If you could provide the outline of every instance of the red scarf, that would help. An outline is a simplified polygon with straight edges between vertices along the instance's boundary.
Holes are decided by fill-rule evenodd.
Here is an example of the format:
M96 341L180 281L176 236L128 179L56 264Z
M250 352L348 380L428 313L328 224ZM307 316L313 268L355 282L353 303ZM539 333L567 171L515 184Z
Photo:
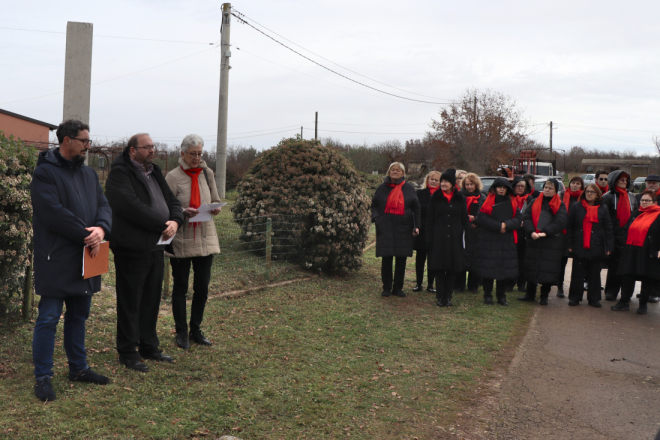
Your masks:
M630 202L627 190L615 187L615 192L619 195L619 200L617 206L617 210L616 217L619 221L619 226L624 228L630 218L631 214Z
M452 191L448 194L443 191L442 193L445 198L446 198L448 203L450 203L454 193L454 189L452 189Z
M433 196L433 194L439 189L439 185L438 187L427 187L427 188L429 191L431 196Z
M542 232L537 229L537 225L540 217L544 196L542 194L537 197L535 201L532 205L531 212L532 220L536 233ZM557 213L561 205L561 200L557 193L555 194L550 201L549 204L554 215Z
M485 202L484 202L480 211L486 213L484 214L492 215L493 207L495 203L495 194L489 192ZM514 219L518 211L517 210L517 204L516 199L513 195L509 196L511 201L513 214ZM518 239L517 230L513 230L514 239L514 243L518 244Z
M567 212L569 211L570 199L573 198L579 198L579 197L583 192L584 191L580 190L574 192L568 188L565 191L564 198L563 196L563 201L567 210Z
M201 168L191 168L187 170L182 167L181 168L191 179L191 193L189 207L196 209L201 205L201 199L199 187L199 183L198 178L203 169ZM190 222L188 227L193 226L194 238L194 242L196 239L196 228L200 222Z
M605 187L600 186L600 184L596 183L596 184L599 188L601 190L602 194L604 194L609 191L609 186L607 185L603 186Z
M396 215L404 215L405 211L405 204L404 197L402 191L402 186L405 182L403 179L400 183L396 184L391 183L387 183L387 186L393 188L390 192L387 199L385 211L383 212Z
M583 249L590 249L590 245L593 223L598 223L598 205L590 206L586 200L582 200L581 203L584 208L586 212L585 217L583 221Z
M477 196L468 196L466 197L467 205L467 209L469 216L470 214L470 210L471 206L473 203L477 203L481 196L479 195Z
M515 197L517 204L518 210L520 210L523 208L524 204L527 200L531 194L532 193L530 193L520 196L515 196Z
M656 205L653 205L648 207L639 209L640 213L630 226L628 232L626 244L636 246L643 246L647 236L650 227L660 214L660 206Z

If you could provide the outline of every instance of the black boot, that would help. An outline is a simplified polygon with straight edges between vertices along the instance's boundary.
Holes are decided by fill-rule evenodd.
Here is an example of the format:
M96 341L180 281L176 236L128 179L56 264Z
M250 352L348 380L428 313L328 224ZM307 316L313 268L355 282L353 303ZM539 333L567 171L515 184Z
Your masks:
M557 295L558 298L565 298L564 290L563 288L563 284L562 286L558 286Z
M484 296L484 303L488 305L492 305L493 304L492 295L491 293L485 293Z
M507 306L509 305L507 301L506 300L506 295L502 295L498 298L497 303L503 306Z
M548 305L548 294L546 293L541 293L539 304L542 305Z
M639 314L643 315L647 314L647 302L644 302L640 300L639 305L639 307L637 311L637 314Z
M613 306L611 306L611 310L616 311L629 311L629 302L628 302L620 300Z

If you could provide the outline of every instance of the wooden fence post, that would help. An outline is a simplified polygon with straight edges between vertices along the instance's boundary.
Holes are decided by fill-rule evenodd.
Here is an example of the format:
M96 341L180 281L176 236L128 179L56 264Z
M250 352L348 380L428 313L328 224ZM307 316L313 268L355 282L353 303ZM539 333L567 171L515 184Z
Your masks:
M266 233L266 280L270 282L271 263L272 241L272 222L271 218L267 218Z

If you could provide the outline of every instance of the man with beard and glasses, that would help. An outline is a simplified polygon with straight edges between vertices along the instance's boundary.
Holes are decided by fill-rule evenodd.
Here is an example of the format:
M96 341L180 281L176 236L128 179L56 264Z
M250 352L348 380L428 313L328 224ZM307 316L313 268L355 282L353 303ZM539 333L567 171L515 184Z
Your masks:
M140 360L147 359L163 362L173 362L172 357L164 355L159 348L159 341L156 330L164 272L164 256L165 244L159 244L161 239L166 241L172 238L184 220L181 205L168 186L159 167L153 163L155 148L149 134L141 133L131 136L122 154L114 160L106 184L106 195L112 209L112 216L115 227L110 245L113 252L116 271L117 321L117 347L120 363L133 370L146 373L150 368Z
M87 364L85 345L86 321L89 315L92 295L101 289L101 276L84 279L82 273L84 246L90 246L92 258L96 258L101 243L111 230L111 212L95 171L84 165L85 154L91 145L88 125L76 120L68 120L60 124L56 132L60 147L40 153L31 185L31 196L33 211L35 293L41 296L34 330L32 351L36 377L35 394L41 401L52 401L57 398L51 383L56 329L65 304L63 339L63 344L69 363L69 381L106 385L110 379L93 371Z

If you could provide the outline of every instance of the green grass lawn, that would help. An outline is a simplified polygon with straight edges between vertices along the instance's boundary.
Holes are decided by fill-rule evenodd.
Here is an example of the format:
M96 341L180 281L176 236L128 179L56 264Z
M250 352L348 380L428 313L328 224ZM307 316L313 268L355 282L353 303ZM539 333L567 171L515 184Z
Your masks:
M187 353L175 347L170 305L163 303L158 328L164 353L175 356L173 365L146 361L151 369L148 375L127 370L118 363L115 347L116 307L111 285L94 296L87 337L88 361L98 371L111 377L111 384L103 386L70 383L67 378L68 367L62 345L60 324L56 341L54 386L58 400L45 404L34 398L31 347L33 322L2 329L0 341L0 438L217 438L225 434L247 439L312 439L339 438L382 439L443 438L438 427L449 428L489 388L483 385L497 372L506 367L531 317L533 306L513 300L510 307L484 306L480 295L456 294L453 308L437 308L432 293L412 293L414 262L410 259L406 282L407 298L380 298L380 261L371 249L365 253L365 266L360 272L343 277L322 276L234 299L211 298L207 306L203 331L215 344L210 348L195 346ZM288 278L309 276L303 271L290 267Z

